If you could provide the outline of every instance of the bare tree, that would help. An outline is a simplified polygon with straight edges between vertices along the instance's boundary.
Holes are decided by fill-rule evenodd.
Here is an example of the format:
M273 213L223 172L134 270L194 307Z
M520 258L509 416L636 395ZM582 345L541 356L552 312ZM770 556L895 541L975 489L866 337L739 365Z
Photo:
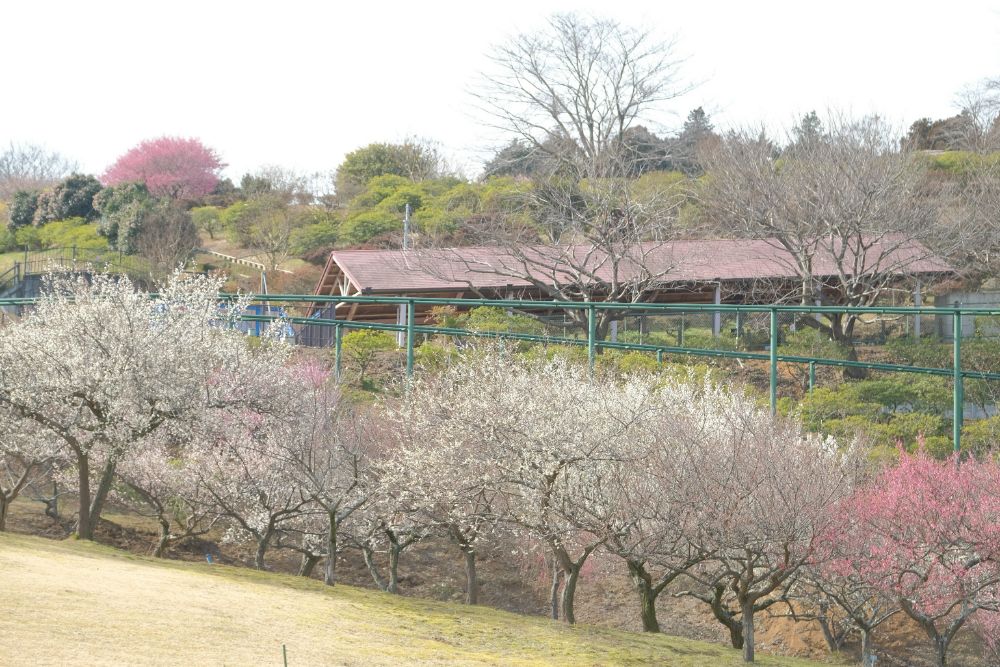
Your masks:
M268 270L274 270L289 257L292 235L294 231L308 223L308 217L304 208L290 204L290 196L283 192L266 192L250 199L235 220L236 233L244 244L262 254L266 257Z
M56 152L50 151L39 145L33 144L16 144L11 142L6 150L0 153L0 200L9 200L17 190L40 190L45 187L52 185L78 168L77 164Z
M251 174L244 175L242 186L245 196L253 197L265 194L282 195L287 203L295 205L310 205L331 195L333 179L329 173L316 172L310 173L301 172L278 165L264 165Z
M874 654L873 633L877 627L901 611L899 604L888 595L864 580L859 571L852 571L856 565L844 559L830 560L831 553L827 561L807 566L803 571L802 581L805 586L804 599L812 604L817 611L813 615L819 624L831 652L838 651L845 637L855 632L860 635L862 665L869 665Z
M760 131L735 131L708 149L701 159L711 175L701 192L703 203L719 234L764 240L776 249L775 258L797 277L798 287L784 296L808 305L872 306L903 277L921 269L945 272L950 268L935 256L931 248L940 248L938 220L940 201L933 183L926 178L926 163L900 147L894 130L876 116L855 120L833 115L825 132L810 141L798 141L779 158L774 155L772 142ZM839 342L849 345L859 316L851 314L832 314L827 319L803 318L803 323L818 328Z
M495 128L518 138L527 146L547 156L554 163L551 171L562 171L578 178L597 178L620 175L625 131L688 89L679 82L680 63L671 42L660 39L650 31L633 29L609 19L588 18L575 14L557 14L549 18L546 29L516 36L491 52L492 68L483 74L483 82L474 94Z
M956 104L961 110L956 122L949 125L950 133L949 139L956 145L973 152L982 153L997 149L1000 144L1000 93L1000 79L987 79L963 89L956 98Z
M197 229L189 213L182 209L168 205L162 205L154 208L143 215L141 228L134 242L137 252L148 259L161 274L169 273L188 260L199 241Z
M976 287L995 274L1000 265L1000 163L989 154L1000 146L1000 79L985 81L962 92L958 98L964 112L957 118L962 121L954 132L960 134L961 145L971 151L955 174L939 175L940 179L953 181L954 195L947 197L940 227L942 251L946 252L971 286Z
M481 262L481 256L465 263L470 272L526 280L546 298L562 301L642 301L672 267L670 261L663 258L660 246L670 237L677 200L671 197L637 197L630 176L642 171L635 162L650 159L630 147L626 132L686 90L678 81L680 61L674 56L673 45L648 32L623 26L613 20L584 18L573 13L552 16L544 30L517 36L492 51L492 68L483 74L483 83L474 93L490 124L518 141L540 166L532 174L533 186L522 199L522 210L532 222L523 223L524 215L495 218L471 234L474 241L503 250L493 259ZM597 329L600 337L620 314L602 311ZM586 327L586 314L568 308L567 314L580 328ZM454 252L454 257L463 262L466 253Z

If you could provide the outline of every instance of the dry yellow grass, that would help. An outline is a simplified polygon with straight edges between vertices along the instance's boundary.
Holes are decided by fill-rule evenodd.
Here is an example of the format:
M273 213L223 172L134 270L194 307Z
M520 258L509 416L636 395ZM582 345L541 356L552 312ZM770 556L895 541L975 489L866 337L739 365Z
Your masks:
M741 664L738 654L723 647L671 637L642 635L589 627L566 627L550 621L486 609L398 597L345 586L328 589L314 581L235 568L148 559L87 543L51 541L33 537L0 533L0 594L4 600L0 623L0 664L177 665L282 665L282 644L287 646L289 665L589 665L644 664L688 666ZM764 657L759 664L793 667L817 664L802 660Z

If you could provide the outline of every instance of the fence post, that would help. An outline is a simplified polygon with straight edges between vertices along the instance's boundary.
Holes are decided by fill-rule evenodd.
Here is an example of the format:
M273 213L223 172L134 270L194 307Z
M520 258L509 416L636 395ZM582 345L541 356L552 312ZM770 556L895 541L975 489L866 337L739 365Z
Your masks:
M809 392L811 393L815 387L816 379L816 365L814 361L809 361Z
M964 420L964 380L961 365L962 314L960 308L955 308L953 318L953 376L954 380L953 395L953 447L956 454L960 453L961 447L961 431Z
M662 366L663 358L663 351L661 350L657 350L656 355L657 364Z
M778 332L778 314L776 308L770 308L770 332L769 355L769 394L771 415L775 415L777 410L777 397L778 377L777 354Z
M342 368L342 325L338 323L334 325L335 353L335 377L339 382L341 378Z
M596 329L597 325L596 318L596 309L592 304L588 306L588 360L591 373L594 369L596 360Z
M406 324L406 370L408 378L413 376L414 356L415 334L414 328L415 324L415 305L412 299L407 301L406 316L407 314Z

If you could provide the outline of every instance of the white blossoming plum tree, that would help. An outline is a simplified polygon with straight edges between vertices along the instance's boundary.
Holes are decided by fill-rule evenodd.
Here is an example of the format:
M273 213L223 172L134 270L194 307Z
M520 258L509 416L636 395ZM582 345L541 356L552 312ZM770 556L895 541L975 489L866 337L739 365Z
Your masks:
M215 419L221 411L267 406L272 372L283 365L290 351L275 336L261 345L249 346L245 336L230 325L246 304L238 301L223 311L217 303L222 278L187 277L177 272L162 286L155 300L124 277L105 274L50 279L45 293L27 317L0 332L0 406L22 419L32 421L47 437L59 442L76 468L79 502L76 533L80 538L92 539L119 462L172 432L175 436L195 430L199 422Z

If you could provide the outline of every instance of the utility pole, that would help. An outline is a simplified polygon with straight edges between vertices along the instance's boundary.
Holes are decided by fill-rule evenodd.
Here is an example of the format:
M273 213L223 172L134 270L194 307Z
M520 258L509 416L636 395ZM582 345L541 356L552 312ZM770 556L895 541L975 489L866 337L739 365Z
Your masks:
M410 320L411 315L408 310L412 308L412 304L399 304L397 307L397 326L402 327L396 331L397 345L400 347L407 346L408 354L408 362L407 370L408 374L412 374L412 332L409 332L404 328ZM404 252L408 250L409 246L410 217L411 211L410 203L406 203L404 211L403 231L402 248Z
M411 210L410 204L406 202L404 213L402 249L405 251L409 249L410 218Z

